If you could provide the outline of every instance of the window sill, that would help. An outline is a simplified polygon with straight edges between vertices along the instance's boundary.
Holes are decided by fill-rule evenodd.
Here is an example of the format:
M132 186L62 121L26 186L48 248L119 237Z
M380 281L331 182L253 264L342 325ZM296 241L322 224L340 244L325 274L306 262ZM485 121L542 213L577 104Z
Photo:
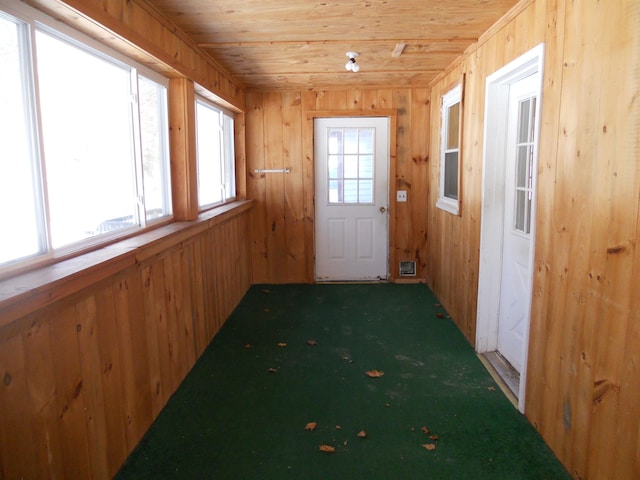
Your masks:
M459 216L459 206L458 202L455 202L444 198L440 198L436 203L436 207L449 213L453 215Z
M98 282L136 265L161 252L251 208L253 200L240 200L217 207L200 214L197 220L185 222L174 222L75 257L0 281L0 330L20 318Z

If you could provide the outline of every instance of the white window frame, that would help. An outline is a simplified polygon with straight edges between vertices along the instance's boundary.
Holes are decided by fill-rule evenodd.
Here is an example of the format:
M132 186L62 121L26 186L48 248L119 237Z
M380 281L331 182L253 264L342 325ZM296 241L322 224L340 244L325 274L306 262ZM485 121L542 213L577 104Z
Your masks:
M443 95L441 105L441 121L440 154L440 164L439 195L436 204L438 208L455 215L459 215L460 209L460 194L461 184L460 180L461 166L461 144L462 140L461 135L463 113L462 110L462 82ZM445 196L446 160L445 162L446 153L457 152L457 199ZM447 149L447 140L449 137L449 127L450 129L449 114L450 108L457 103L460 103L459 114L458 149Z
M56 259L63 258L90 250L103 244L109 243L122 236L140 233L148 226L165 223L173 218L171 199L171 185L169 153L168 102L167 96L169 80L151 69L62 23L42 12L22 3L0 0L0 13L21 22L26 30L25 52L21 59L30 78L26 79L29 98L24 99L28 106L32 126L33 148L31 161L35 163L34 180L40 187L37 192L40 212L38 216L40 249L37 253L24 257L14 259L0 265L0 276ZM132 129L131 133L135 152L131 167L135 172L136 193L132 195L132 200L137 203L135 218L137 225L120 229L107 233L100 233L57 248L53 247L51 242L47 198L46 175L39 95L37 84L36 43L35 38L37 30L50 34L89 53L106 59L111 62L125 66L130 71L132 90ZM138 103L138 77L144 77L164 87L163 117L160 121L162 125L161 139L163 154L162 176L164 181L162 196L165 203L165 215L148 221L144 203L141 146L141 135L139 121L140 109Z
M197 106L200 104L219 113L221 117L218 131L211 133L220 135L220 154L221 164L219 165L221 182L221 200L217 202L201 203L200 190L201 192L201 179L200 168L197 169L198 201L198 207L201 212L232 201L236 198L235 159L235 147L234 114L228 110L213 102L200 94L195 94L196 116L196 144L198 141L198 131ZM196 162L200 166L199 150L200 149L196 148L198 158Z

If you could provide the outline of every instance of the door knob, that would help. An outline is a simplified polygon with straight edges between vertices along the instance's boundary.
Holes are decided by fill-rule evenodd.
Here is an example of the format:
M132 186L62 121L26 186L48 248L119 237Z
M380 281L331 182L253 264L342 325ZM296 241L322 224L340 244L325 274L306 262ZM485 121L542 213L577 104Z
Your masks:
M383 206L382 205L379 209L380 213L384 213L386 212L386 208Z

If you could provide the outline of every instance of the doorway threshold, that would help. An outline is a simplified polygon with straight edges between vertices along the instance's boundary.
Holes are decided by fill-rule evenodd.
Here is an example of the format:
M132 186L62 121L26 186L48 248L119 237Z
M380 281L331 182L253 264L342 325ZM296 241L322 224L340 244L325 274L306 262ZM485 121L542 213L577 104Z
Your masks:
M518 396L520 380L520 373L497 351L480 354L477 355L481 361L498 384L505 395L517 410L518 407Z

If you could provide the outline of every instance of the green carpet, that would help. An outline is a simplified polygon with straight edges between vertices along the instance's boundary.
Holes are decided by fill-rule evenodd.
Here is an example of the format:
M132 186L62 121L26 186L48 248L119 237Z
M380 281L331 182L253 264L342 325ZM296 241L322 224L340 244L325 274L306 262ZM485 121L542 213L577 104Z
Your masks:
M324 479L492 479L571 479L528 421L514 409L476 357L473 350L425 285L288 285L252 287L115 478L122 479ZM364 373L373 369L385 372L381 378L370 378ZM335 447L334 453L321 452L320 444ZM315 430L304 430L308 422L318 422ZM435 445L434 451L422 447L429 442ZM366 438L356 436L364 429Z

